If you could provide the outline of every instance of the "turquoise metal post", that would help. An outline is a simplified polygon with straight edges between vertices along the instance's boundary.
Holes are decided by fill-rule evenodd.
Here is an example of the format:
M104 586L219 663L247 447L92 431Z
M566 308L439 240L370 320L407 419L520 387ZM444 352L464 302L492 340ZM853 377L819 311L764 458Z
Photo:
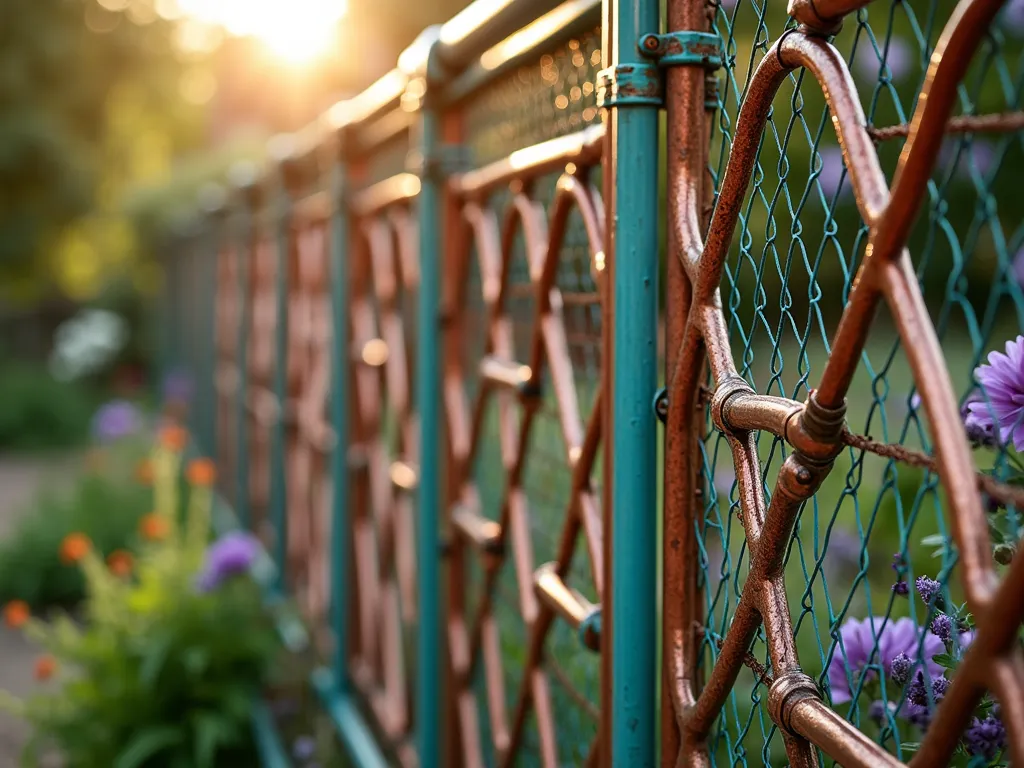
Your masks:
M421 108L419 127L419 145L421 188L417 202L420 260L420 283L418 301L418 342L416 372L416 404L420 419L420 465L418 495L418 548L417 552L419 615L417 640L416 691L417 751L421 768L438 768L440 764L441 710L443 703L441 637L439 506L441 468L440 455L440 359L440 287L441 253L440 202L442 180L439 156L441 152L440 120L434 99L428 99Z
M335 440L331 461L332 488L331 561L332 624L334 643L332 670L336 689L343 693L347 692L347 677L349 626L351 595L349 554L351 550L350 479L347 459L350 439L349 416L350 389L349 364L350 313L348 288L350 271L348 257L349 235L346 201L346 167L341 157L331 156L331 187L332 209L330 239L332 329L331 344L331 414Z
M276 198L272 200L276 240L275 311L275 357L273 387L277 409L271 437L271 459L270 513L274 532L274 558L276 569L274 591L279 596L283 595L286 587L287 539L287 503L285 434L287 399L287 375L289 263L291 224L290 218L291 202L286 175L284 170Z
M610 155L605 157L605 167L611 174L610 224L612 272L611 446L614 472L612 481L611 580L612 601L611 644L611 766L654 767L656 758L656 542L657 498L656 420L650 407L657 389L658 237L658 126L660 81L655 67L641 59L637 46L641 35L659 31L659 0L604 0L604 17L611 34L610 68L603 73L604 104L608 109Z
M249 500L248 375L248 354L252 299L249 275L252 257L254 216L251 207L250 189L243 189L241 209L238 215L235 249L239 298L238 346L236 352L236 492L234 502L235 511L243 528L250 528Z

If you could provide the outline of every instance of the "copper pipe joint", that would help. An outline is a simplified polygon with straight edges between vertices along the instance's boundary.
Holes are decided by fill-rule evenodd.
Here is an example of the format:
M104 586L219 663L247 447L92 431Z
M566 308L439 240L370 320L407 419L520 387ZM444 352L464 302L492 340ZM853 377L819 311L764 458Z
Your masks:
M787 733L796 736L801 736L794 728L792 716L795 708L803 701L809 699L820 701L820 694L813 680L804 673L796 671L790 671L777 676L769 689L768 704L769 713L774 722Z
M787 441L811 463L826 465L830 465L843 449L843 435L846 429L846 404L845 399L838 408L827 408L819 403L816 392L812 391L802 409L790 425L786 435Z
M501 525L497 522L484 517L463 505L459 505L452 511L452 524L456 531L478 550L483 554L492 557L499 557L503 554L504 548Z
M567 586L557 571L557 564L552 562L541 565L533 574L534 590L540 600L571 626L577 633L582 643L591 650L600 652L600 622L594 618L600 616L600 608L591 603L577 591Z

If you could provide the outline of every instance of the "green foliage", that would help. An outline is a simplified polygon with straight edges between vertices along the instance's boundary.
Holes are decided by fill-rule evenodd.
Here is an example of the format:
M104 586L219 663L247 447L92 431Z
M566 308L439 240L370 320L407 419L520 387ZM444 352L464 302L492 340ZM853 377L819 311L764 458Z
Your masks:
M159 447L152 458L157 482L154 497L155 512L166 524L166 536L141 548L134 577L120 578L109 571L95 550L88 551L79 562L87 585L86 624L82 627L63 617L49 627L33 621L27 628L55 658L62 677L58 688L37 694L17 708L35 729L22 760L31 766L42 748L55 745L72 768L205 768L228 765L257 765L250 732L250 704L265 684L278 645L257 584L245 576L224 581L208 592L195 589L209 533L211 493L208 487L192 486L187 499L188 512L184 525L178 525L180 455Z
M84 581L80 570L60 563L59 547L65 536L75 531L85 533L103 557L118 549L132 550L134 546L139 519L151 509L151 491L128 477L96 471L85 471L77 479L69 491L61 494L47 489L34 501L31 509L0 547L0 603L21 599L37 611L56 606L73 606L84 598ZM106 456L99 452L92 454L93 459Z
M57 381L42 364L0 359L0 450L34 450L64 448L80 445L87 437L91 415L97 403L96 396L81 384Z

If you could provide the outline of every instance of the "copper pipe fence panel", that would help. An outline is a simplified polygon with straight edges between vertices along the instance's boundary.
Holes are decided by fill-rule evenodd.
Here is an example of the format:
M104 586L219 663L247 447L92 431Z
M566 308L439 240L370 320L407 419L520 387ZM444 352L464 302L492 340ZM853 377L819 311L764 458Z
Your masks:
M667 0L661 30L652 0L480 3L443 27L426 30L384 78L274 149L265 168L239 176L227 204L169 243L164 310L168 361L189 368L199 387L191 424L203 448L217 456L224 498L263 541L278 569L271 591L297 608L323 664L311 679L355 764L411 766L915 766L1024 764L1024 567L1020 555L1024 429L1014 422L1024 404L1024 198L1018 189L1024 162L1024 14L1011 0L790 0ZM664 390L646 392L659 357ZM1001 430L984 418L999 403Z
M960 406L984 395L976 368L1021 332L1024 306L1015 260L1024 231L1013 185L1022 161L1019 134L1021 39L1012 8L1000 26L998 2L791 2L798 28L781 4L737 0L687 14L694 4L669 1L669 28L714 31L727 54L714 91L707 90L708 169L669 158L669 258L665 545L664 699L672 704L663 745L663 765L993 765L1024 760L1020 627L1018 566L1005 566L1020 532L1014 490L995 481L1011 476L1018 460L1013 447L966 430ZM685 84L667 94L670 125L685 146L697 146L678 110L692 98Z

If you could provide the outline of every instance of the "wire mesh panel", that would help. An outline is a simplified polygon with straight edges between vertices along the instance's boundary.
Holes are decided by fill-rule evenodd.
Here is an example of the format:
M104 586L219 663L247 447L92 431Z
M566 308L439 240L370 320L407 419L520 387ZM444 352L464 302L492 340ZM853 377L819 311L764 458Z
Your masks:
M476 167L454 178L450 185L458 224L453 228L445 296L449 328L446 340L445 397L450 445L451 607L449 638L457 700L459 750L470 765L578 765L597 760L597 715L600 705L598 645L602 571L599 467L600 273L603 268L603 209L599 192L600 127L593 95L594 76L601 57L597 34L572 39L503 77L464 105L465 137Z
M722 38L725 53L710 144L708 183L716 188L716 208L700 269L720 278L721 320L701 320L710 364L698 467L703 486L692 515L695 600L703 605L689 664L706 685L697 719L681 726L692 742L682 751L695 760L694 736L706 727L706 755L713 765L895 764L921 754L922 764L1006 764L1013 721L991 696L940 705L963 666L989 603L977 583L993 582L1019 536L1018 514L1006 486L990 486L982 513L971 462L986 475L1008 480L1020 475L1006 422L1001 440L984 432L986 407L976 405L993 376L981 364L1021 333L1024 307L1015 261L1021 240L1019 201L1008 186L1020 164L1019 118L1023 31L1014 3L988 34L981 14L954 16L954 2L876 2L847 16L840 32L822 23L857 4L789 4L809 27L799 29L779 3L733 0L712 8L711 29ZM908 142L910 116L924 109L926 82L952 98L952 119L931 117ZM820 697L853 728L826 737L831 717L824 709L798 724L794 701ZM967 72L941 81L932 58L938 48ZM924 211L900 210L915 173L920 177ZM1000 700L1019 695L1022 679L1001 685L985 678ZM946 724L944 754L933 752L935 721ZM713 303L711 289L696 285L694 304ZM901 235L885 242L888 223L902 218ZM936 143L935 159L912 164L926 153L929 134ZM875 317L872 306L883 291L890 305ZM889 204L887 189L899 176L904 185ZM951 17L961 31L939 38ZM1015 654L1010 640L999 653Z

